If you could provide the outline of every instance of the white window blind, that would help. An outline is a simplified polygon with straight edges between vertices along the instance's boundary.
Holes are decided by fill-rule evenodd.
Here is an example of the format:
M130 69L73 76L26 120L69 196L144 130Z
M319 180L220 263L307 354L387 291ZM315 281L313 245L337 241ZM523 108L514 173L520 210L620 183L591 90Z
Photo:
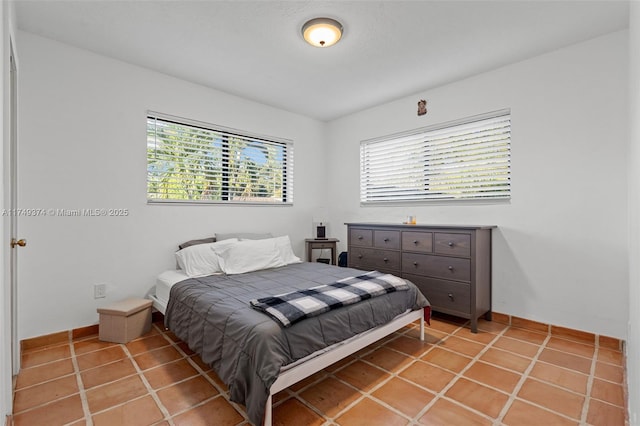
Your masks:
M290 141L276 140L207 124L149 112L147 119L147 196L148 202L175 202L289 204L293 203L293 145Z
M360 191L361 203L407 202L437 200L505 199L510 197L510 111L502 111L410 132L361 142L361 161Z

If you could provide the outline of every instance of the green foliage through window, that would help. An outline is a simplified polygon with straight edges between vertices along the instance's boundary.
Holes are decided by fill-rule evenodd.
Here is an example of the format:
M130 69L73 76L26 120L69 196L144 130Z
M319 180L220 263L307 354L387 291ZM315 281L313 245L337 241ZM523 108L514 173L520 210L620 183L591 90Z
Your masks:
M155 201L290 204L293 200L292 168L293 164L293 147L291 143L270 140L266 138L244 135L239 132L217 129L213 126L181 122L149 114L147 121L147 193L148 201Z

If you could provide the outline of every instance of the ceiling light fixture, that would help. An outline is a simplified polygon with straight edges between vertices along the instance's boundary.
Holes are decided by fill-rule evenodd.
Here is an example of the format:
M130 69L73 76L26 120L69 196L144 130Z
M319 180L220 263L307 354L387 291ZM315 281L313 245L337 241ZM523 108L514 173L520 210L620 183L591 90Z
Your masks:
M333 45L341 39L343 28L339 22L330 18L315 18L305 23L302 28L302 35L307 42L313 46L318 47L328 47Z

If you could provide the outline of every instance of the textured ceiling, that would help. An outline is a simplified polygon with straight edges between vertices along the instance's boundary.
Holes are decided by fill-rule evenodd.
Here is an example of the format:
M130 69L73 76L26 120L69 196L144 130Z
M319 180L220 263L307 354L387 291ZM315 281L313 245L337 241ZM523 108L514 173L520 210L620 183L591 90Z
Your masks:
M426 92L431 88L581 41L628 27L628 1L482 1L227 1L155 0L103 1L21 0L16 5L19 29L57 40L104 55L259 102L325 121L330 120L410 94ZM303 41L300 30L305 21L320 16L332 17L343 23L344 37L336 46L324 49L311 47Z

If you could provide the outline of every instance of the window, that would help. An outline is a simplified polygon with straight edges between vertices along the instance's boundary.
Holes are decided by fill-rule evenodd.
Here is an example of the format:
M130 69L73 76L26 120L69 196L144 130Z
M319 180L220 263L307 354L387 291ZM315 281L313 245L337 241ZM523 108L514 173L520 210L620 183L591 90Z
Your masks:
M149 202L244 203L271 204L293 204L293 144L289 141L257 136L216 126L153 113L147 115L147 198Z
M360 191L361 203L408 202L438 200L482 200L508 199L510 195L510 111L501 111L415 131L362 142L360 149L361 161Z

